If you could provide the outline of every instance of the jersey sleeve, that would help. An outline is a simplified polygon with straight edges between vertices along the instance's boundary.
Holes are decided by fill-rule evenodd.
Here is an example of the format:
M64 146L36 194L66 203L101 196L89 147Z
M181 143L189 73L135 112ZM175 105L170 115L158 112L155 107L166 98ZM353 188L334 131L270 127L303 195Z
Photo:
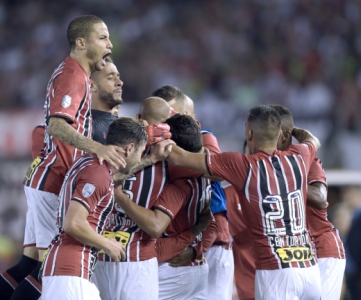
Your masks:
M88 210L89 214L93 212L100 199L106 195L109 191L109 187L111 183L110 175L100 171L96 168L89 167L82 170L77 177L76 182L76 187L71 199L80 203ZM109 177L109 179L106 178Z
M212 155L206 155L205 160L206 166L210 175L220 177L237 186L243 186L247 171L248 167L244 158L244 155L234 152L223 152L223 153Z
M173 237L161 238L157 239L156 246L158 263L166 262L180 254L188 247L192 245L193 242L196 238L193 233L189 229Z
M191 189L189 185L185 179L180 179L171 182L165 186L161 193L157 199L153 209L157 209L161 211L166 214L173 220L181 208L186 204L188 200L191 195Z
M199 172L185 168L179 167L169 164L168 167L169 172L170 180L176 180L182 178L193 178L191 177L197 178L202 176L203 174Z
M308 174L308 183L309 185L313 183L319 182L322 183L327 186L326 176L321 163L320 159L316 158L315 158L312 163Z
M197 257L202 253L207 252L216 240L218 233L218 226L213 216L213 219L209 226L208 226L202 234L201 243L201 247L198 251L196 248L197 256Z
M59 117L65 118L71 123L75 122L76 114L80 106L82 101L85 97L87 80L84 74L72 70L70 71L65 71L55 80L53 88L49 95L50 99L49 104L50 113L50 117L54 116Z
M216 137L213 134L206 132L202 134L203 142L204 147L205 147L209 150L211 154L216 154L221 153Z

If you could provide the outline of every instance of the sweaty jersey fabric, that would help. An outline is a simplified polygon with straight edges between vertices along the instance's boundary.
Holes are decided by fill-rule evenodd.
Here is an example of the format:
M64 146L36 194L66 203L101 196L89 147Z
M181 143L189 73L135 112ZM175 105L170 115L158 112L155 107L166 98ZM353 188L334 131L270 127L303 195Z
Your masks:
M109 126L117 117L112 114L111 113L92 109L91 111L93 120L92 123L92 139L102 144L105 144L106 139L106 135L108 131Z
M285 268L302 268L312 266L316 264L315 254L306 225L305 210L307 191L307 175L316 152L314 146L310 143L291 145L285 152L276 150L270 155L262 151L256 153L252 155L245 155L238 153L223 153L215 155L207 155L206 164L210 174L224 178L234 186L239 196L246 222L253 244L256 261L256 268L262 270L269 270Z
M48 127L50 117L56 117L63 118L79 133L87 138L91 138L91 99L90 78L78 62L68 56L54 72L51 77L47 87L46 101L44 106L45 122ZM76 158L80 156L83 152L61 141L47 133L47 127L45 127L45 144L43 149L44 155L35 159L28 170L25 179L25 185L33 188L56 194L59 194L65 174L68 170Z
M89 212L87 219L90 225L98 234L102 233L109 215L113 208L113 184L111 171L107 164L100 165L96 156L91 154L85 154L77 159L68 172L59 196L59 204L57 221L58 225L58 233L54 238L51 244L43 266L43 276L56 276L60 275L69 276L77 276L91 281L93 272L97 259L98 249L83 244L64 231L63 224L67 210L71 201L76 201L83 205Z
M308 225L316 247L317 253L317 258L330 258L328 257L343 259L345 258L345 251L337 229L333 225L327 218L327 205L323 210L318 210L311 207L307 206L306 210L307 220ZM326 177L321 162L318 158L315 158L311 165L311 167L308 176L308 184L311 185L312 183L319 182L323 184L327 187Z

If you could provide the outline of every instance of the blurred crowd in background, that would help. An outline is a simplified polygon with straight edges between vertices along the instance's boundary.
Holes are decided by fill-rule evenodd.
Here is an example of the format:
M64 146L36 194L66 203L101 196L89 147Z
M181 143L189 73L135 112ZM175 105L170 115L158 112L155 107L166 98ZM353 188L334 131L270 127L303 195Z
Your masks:
M124 104L119 115L136 113L140 103L161 85L170 84L177 86L195 101L197 117L203 125L216 133L222 150L241 151L244 137L244 123L250 107L259 104L281 103L293 112L296 126L307 128L321 139L322 147L319 154L325 169L361 169L361 159L357 157L361 148L361 2L357 0L201 0L146 1L124 0L39 0L35 1L5 0L0 3L0 133L8 126L9 137L0 143L1 150L12 141L14 149L29 149L29 133L35 125L42 122L42 110L47 82L52 72L69 53L66 37L66 29L70 21L78 15L93 14L102 18L108 26L113 47L112 56L124 82L123 93ZM0 240L0 271L5 268L21 248L26 207L21 181L30 162L30 150L27 155L17 155L15 150L0 153ZM330 216L343 237L346 238L354 210L361 204L360 186L342 187L332 186L329 190ZM13 141L13 132L25 132L24 144ZM9 126L9 120L17 119L24 121Z

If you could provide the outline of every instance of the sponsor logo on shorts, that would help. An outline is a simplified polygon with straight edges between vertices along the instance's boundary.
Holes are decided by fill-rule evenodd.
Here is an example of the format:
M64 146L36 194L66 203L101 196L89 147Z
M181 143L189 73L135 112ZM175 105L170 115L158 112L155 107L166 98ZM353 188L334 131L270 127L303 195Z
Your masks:
M82 194L85 198L90 197L93 193L95 190L95 186L92 184L88 183L87 182L83 188L82 193Z

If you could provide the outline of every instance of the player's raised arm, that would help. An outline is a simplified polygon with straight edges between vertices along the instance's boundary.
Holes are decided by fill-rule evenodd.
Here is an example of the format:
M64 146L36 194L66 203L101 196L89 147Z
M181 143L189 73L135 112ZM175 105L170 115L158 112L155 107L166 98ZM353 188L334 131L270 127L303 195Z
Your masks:
M294 127L292 131L292 134L296 139L299 143L309 142L313 144L317 151L321 146L321 144L318 139L318 138L313 135L312 134L312 133L307 130L295 127Z
M170 140L166 140L159 143L154 147L154 151L161 153L165 153L167 157L166 160L176 166L188 168L199 172L205 174L209 175L206 165L205 161L206 157L203 153L193 153L186 151L181 148L177 146Z

